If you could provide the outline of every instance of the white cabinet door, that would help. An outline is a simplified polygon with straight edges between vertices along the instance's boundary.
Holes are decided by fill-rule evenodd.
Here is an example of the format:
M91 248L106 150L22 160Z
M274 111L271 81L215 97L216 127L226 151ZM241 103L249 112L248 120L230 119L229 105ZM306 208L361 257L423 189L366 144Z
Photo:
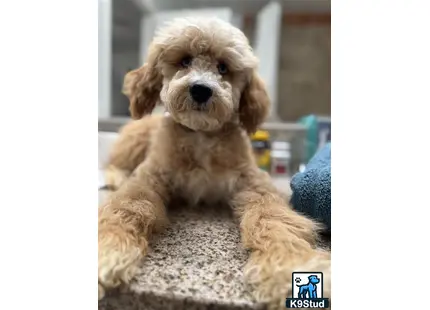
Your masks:
M280 57L279 52L280 46L282 19L282 6L277 2L271 2L260 11L257 16L257 20L255 38L255 44L254 48L256 55L259 59L259 72L263 80L265 81L269 96L272 103L269 119L274 121L277 120L278 84L278 77Z
M98 118L107 118L111 116L111 81L112 37L112 0L99 0L98 3L98 77Z

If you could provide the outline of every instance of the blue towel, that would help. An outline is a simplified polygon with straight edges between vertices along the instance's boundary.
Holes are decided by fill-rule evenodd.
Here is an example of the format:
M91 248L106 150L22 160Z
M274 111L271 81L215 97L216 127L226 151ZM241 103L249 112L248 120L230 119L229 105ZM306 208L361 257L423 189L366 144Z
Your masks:
M324 224L327 230L331 232L331 143L327 143L322 149L317 152L309 162L304 171L295 174L291 181L292 194L291 201L293 208Z

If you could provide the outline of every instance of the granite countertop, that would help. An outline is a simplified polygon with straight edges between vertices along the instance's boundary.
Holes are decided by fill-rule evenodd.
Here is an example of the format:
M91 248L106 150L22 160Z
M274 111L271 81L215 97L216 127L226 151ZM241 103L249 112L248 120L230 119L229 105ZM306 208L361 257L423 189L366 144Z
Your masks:
M187 207L168 211L171 224L166 230L151 241L151 250L142 263L142 267L139 274L131 284L130 291L120 293L116 292L108 294L103 300L99 301L99 310L148 310L169 309L173 310L244 309L265 309L264 305L255 302L244 284L242 271L248 256L247 252L241 246L238 226L228 208L219 206L210 207L206 206L192 209ZM275 184L286 191L290 191L288 179L275 179ZM99 200L105 199L104 193L99 191Z
M151 243L151 250L144 260L139 274L131 284L129 292L108 294L99 304L99 309L107 310L156 309L188 310L201 309L265 309L264 305L256 304L244 284L242 271L248 255L240 244L240 237L238 228L232 216L231 211L224 207L205 207L192 209L186 208L170 211L171 225L162 233L154 238Z

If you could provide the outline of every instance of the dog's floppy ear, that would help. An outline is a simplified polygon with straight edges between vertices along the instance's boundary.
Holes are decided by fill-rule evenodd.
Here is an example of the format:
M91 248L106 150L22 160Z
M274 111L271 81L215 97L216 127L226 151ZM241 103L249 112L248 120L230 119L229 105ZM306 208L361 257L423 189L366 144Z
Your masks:
M139 119L146 114L150 114L159 100L159 96L161 88L162 78L156 67L147 63L141 67L127 73L125 77L122 91L130 99L130 106L129 108L133 119Z
M239 109L240 121L242 125L249 134L253 133L257 130L259 125L265 120L268 114L270 106L270 101L265 85L263 81L255 70L252 74L251 78L242 93L240 101Z

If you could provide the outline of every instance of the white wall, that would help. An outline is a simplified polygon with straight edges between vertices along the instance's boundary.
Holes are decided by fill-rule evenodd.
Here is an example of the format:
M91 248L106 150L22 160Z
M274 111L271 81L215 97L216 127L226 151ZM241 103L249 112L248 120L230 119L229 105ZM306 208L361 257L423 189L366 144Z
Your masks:
M282 8L280 4L276 2L272 2L262 9L257 16L257 20L255 32L255 39L254 48L256 55L259 59L260 63L259 68L259 73L265 82L272 105L269 115L269 120L273 121L277 121L278 117L277 113L278 109L278 82L279 70L280 54L279 56L282 24Z
M98 0L98 78L98 118L106 118L111 116L111 66L112 52L111 48L112 36L112 4L111 0Z

